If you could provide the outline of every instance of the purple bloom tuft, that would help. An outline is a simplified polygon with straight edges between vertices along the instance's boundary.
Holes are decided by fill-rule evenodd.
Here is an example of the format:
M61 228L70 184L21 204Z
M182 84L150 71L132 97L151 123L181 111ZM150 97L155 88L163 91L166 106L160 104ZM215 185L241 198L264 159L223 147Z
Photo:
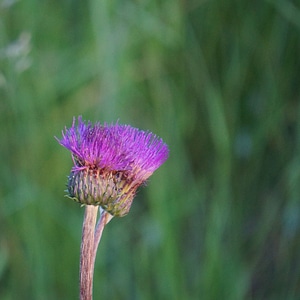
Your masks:
M168 147L160 138L150 132L141 131L128 125L112 124L103 123L103 125L98 122L93 125L90 121L88 122L82 121L82 117L78 117L78 125L75 124L75 119L74 117L72 127L63 131L61 140L57 139L59 143L71 151L74 163L68 182L68 188L69 196L76 201L83 204L94 205L99 205L114 216L123 216L128 213L137 188L146 181L149 177L160 165L164 163L168 156Z

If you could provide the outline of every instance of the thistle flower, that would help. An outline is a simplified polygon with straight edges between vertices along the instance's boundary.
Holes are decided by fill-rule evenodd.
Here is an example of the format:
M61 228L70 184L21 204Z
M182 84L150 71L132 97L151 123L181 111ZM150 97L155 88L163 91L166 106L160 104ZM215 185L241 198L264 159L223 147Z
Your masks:
M75 118L71 127L65 129L62 133L62 139L58 140L61 145L71 151L74 164L68 179L68 189L69 197L78 202L84 205L90 205L99 206L109 213L114 216L125 216L129 211L138 187L144 183L149 177L168 157L168 147L160 138L150 132L137 129L127 125L103 123L103 125L98 122L93 125L90 121L85 122L80 115L77 126Z

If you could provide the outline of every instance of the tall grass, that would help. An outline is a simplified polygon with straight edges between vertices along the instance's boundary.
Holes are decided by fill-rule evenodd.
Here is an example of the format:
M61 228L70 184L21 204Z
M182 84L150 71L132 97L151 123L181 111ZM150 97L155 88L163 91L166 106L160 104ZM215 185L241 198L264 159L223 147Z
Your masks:
M153 1L130 1L92 0L88 2L72 1L29 1L0 1L0 111L1 145L0 226L0 299L78 299L79 250L83 209L64 197L66 179L72 163L69 155L54 139L65 125L70 125L73 116L83 115L84 119L125 123L155 132L170 145L170 159L153 176L145 188L140 189L128 217L113 219L106 228L97 255L94 284L94 299L300 299L300 187L300 124L299 89L300 6L294 1Z

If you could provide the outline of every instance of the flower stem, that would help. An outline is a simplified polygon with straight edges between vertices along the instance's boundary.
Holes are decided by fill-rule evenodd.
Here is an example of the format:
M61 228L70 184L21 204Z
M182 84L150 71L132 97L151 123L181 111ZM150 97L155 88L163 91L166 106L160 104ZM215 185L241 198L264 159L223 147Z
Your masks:
M100 216L100 217L95 230L94 241L94 252L93 257L95 261L98 246L102 235L103 230L105 226L113 217L112 215L108 213L100 207L99 206Z
M94 251L94 233L97 216L98 208L97 206L90 205L86 205L84 218L82 232L81 250L80 257L80 300L92 300L93 279L94 267L94 257L93 259Z
M106 224L111 220L113 216L108 213L100 208L100 217L95 230L96 220L97 218L98 206L88 205L86 207L83 224L82 235L81 249L80 260L80 300L92 300L93 284L94 265L98 246L102 235L103 230Z

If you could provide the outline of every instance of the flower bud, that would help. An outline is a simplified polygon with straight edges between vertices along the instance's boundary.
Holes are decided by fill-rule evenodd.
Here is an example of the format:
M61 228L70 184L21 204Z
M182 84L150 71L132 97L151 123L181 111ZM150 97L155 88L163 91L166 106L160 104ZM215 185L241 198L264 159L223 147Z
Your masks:
M128 178L125 172L85 169L81 171L71 171L68 181L68 190L70 198L84 205L98 205L114 216L123 216L128 213L138 185Z

